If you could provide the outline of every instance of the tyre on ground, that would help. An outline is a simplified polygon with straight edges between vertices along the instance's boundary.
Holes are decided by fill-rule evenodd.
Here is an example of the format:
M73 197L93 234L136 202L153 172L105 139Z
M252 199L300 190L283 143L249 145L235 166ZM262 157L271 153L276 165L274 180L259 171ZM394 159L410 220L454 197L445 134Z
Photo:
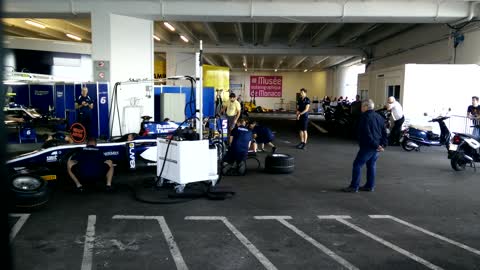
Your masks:
M292 173L294 170L295 166L295 162L294 157L291 156L287 154L275 153L277 154L272 154L268 155L265 159L265 171L269 173L278 174L285 174Z

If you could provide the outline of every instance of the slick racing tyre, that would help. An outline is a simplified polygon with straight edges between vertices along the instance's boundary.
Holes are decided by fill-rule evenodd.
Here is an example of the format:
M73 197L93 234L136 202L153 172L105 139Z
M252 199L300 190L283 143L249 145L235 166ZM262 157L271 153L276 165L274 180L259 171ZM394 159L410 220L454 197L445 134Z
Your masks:
M32 174L18 174L12 176L9 181L11 194L13 197L14 205L16 209L34 210L41 207L49 201L50 195L50 191L47 184L45 180L36 175Z
M269 173L276 174L288 174L293 172L295 167L295 162L294 157L291 156L287 154L282 154L278 153L280 154L274 154L268 155L265 159L265 171Z

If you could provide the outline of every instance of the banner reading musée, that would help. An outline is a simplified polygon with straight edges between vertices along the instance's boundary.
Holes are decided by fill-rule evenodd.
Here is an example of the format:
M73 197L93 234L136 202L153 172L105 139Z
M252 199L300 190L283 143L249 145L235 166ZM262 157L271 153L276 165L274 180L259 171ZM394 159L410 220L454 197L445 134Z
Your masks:
M261 97L282 97L282 76L250 76L250 96Z

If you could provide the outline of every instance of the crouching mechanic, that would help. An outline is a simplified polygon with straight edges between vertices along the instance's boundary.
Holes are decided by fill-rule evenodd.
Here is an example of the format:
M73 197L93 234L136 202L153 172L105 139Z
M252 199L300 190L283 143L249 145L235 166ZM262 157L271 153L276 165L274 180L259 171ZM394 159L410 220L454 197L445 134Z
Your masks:
M252 146L254 152L265 152L264 148L265 144L268 144L271 148L272 146L272 153L275 153L277 148L272 142L273 142L274 138L273 132L268 128L264 126L259 125L256 121L252 121L254 122L249 123L249 128L252 132L253 135ZM260 149L258 149L259 144L260 145Z
M240 174L243 174L245 168L243 168L243 173L241 167L245 165L245 161L248 155L248 151L250 147L252 137L252 133L246 126L246 119L241 119L237 121L238 126L233 129L230 135L229 140L230 146L226 155L223 161L229 164L234 166L236 162L236 166L237 170Z
M112 161L106 159L104 155L99 148L96 147L96 138L89 138L85 147L68 161L67 166L68 173L76 185L77 191L82 193L84 190L82 183L84 183L106 179L105 191L112 191L112 181L114 170Z

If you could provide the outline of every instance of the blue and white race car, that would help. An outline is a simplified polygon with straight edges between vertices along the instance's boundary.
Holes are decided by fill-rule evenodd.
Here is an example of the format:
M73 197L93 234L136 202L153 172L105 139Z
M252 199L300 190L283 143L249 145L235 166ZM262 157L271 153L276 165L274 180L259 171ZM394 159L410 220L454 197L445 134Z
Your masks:
M85 146L85 144L65 144L38 150L15 157L7 161L7 165L9 176L10 189L12 193L16 207L34 207L42 205L48 201L50 191L49 182L68 179L67 172L67 161ZM109 159L120 169L125 168L129 170L136 170L156 166L156 155L157 151L155 138L139 138L131 141L111 142L100 142L96 145L104 154Z
M54 140L48 142L40 149L14 157L6 162L8 170L10 187L16 207L30 208L43 205L49 200L50 183L60 180L70 181L67 172L67 161L85 146L85 144L67 144L62 140ZM111 142L98 142L97 147L101 149L105 157L111 160L116 166L116 172L124 170L137 170L147 168L156 168L157 157L157 138L170 136L177 131L183 129L183 136L189 136L188 129L183 126L179 128L179 123L169 122L150 122L148 118L143 120L140 134L128 134ZM220 161L225 152L224 139L214 134L209 137L211 147L216 146ZM220 120L219 124L225 132L226 121ZM210 133L216 133L216 129Z

